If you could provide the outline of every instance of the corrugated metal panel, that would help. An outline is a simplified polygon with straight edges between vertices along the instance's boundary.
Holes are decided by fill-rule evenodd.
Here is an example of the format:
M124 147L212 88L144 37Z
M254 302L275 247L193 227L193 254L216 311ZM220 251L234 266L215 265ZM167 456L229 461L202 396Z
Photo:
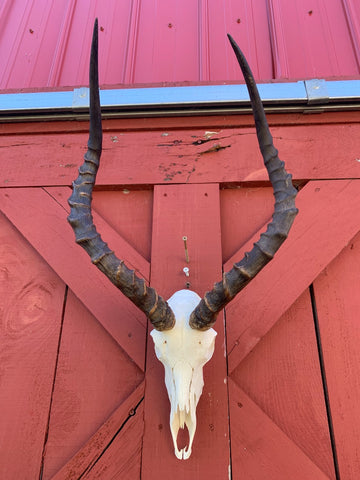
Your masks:
M78 86L88 84L88 59L93 20L98 15L100 27L100 83L109 85L169 82L235 81L242 78L228 45L226 33L231 33L244 51L258 80L345 77L358 77L360 68L360 3L356 0L207 0L64 0L3 0L0 4L0 89L9 89Z

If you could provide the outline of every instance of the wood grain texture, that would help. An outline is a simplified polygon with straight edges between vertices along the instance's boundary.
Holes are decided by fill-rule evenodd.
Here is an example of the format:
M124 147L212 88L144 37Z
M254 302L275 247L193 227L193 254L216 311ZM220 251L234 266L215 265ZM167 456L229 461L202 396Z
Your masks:
M329 478L291 441L233 381L229 378L229 384L232 457L232 477L238 479L257 480L271 479L282 480L324 480Z
M60 204L66 202L68 189L61 191L61 197L54 192L55 199L42 189L0 189L0 208L62 279L66 282L76 295L130 356L140 368L144 368L145 334L144 315L126 298L111 283L105 276L92 265L87 255L75 243L73 233L66 220L67 212ZM97 219L99 226L108 237L109 245L121 243L122 254L127 258L126 247L126 242L120 240L115 232ZM133 258L140 256L130 248L129 255ZM108 208L116 208L115 205Z
M256 234L266 223L270 221L273 211L273 202L274 204L273 189L270 187L254 188L248 187L240 188L225 188L220 191L221 216L222 254L224 264L237 253L239 246L244 244Z
M107 223L140 254L140 258L143 262L145 258L150 263L151 253L151 241L153 194L152 190L146 190L124 189L120 191L97 191L93 193L93 201L92 205L95 212L98 212ZM113 247L120 257L121 255L121 249ZM149 270L149 265L145 268L141 268L142 273Z
M139 449L144 425L143 422L143 405L141 403L144 393L144 382L142 382L132 393L113 413L109 418L101 427L64 467L56 473L52 480L77 480L80 478L100 478L106 480L110 478L118 480L126 479L133 480L140 478L139 471L140 466ZM104 454L107 458L108 453L112 454L112 458L108 465L109 469L118 469L120 475L112 475L96 476L99 469L104 468Z
M99 192L94 194L93 207L93 214L94 222L104 238L107 239L112 249L118 252L119 257L123 259L130 268L136 270L138 275L142 277L148 282L150 277L150 265L148 260L131 245L135 237L142 236L142 244L145 244L145 238L150 236L151 232L151 226L146 225L142 230L140 226L136 225L135 232L132 232L133 228L133 223L137 224L139 221L137 212L132 212L131 204L135 210L138 205L133 197L137 198L139 192L133 192L132 199L124 208L118 200L119 195L126 197L129 195L121 192ZM71 192L67 187L48 187L44 189L57 203L62 206L67 215L70 211L67 200ZM140 200L140 205L143 210L146 210L140 218L142 221L147 220L147 224L151 222L147 217L151 216L149 212L152 208L152 198L150 190L146 192ZM126 235L130 237L130 241L126 239ZM117 211L127 209L127 212Z
M117 132L141 131L156 131L167 132L171 130L186 129L202 129L206 131L218 128L253 128L254 120L252 114L235 114L214 116L204 115L198 115L175 117L147 117L103 119L103 133L110 134ZM324 111L321 115L317 113L309 113L305 115L301 112L293 113L267 113L267 119L270 126L280 126L342 124L359 123L359 117L357 111L336 111L328 112ZM56 120L50 122L0 123L0 136L34 134L39 135L69 133L67 134L77 133L88 134L89 122L79 118L76 122ZM185 82L172 85L175 86L184 86L189 84ZM238 66L235 59L234 65L239 73ZM32 92L37 91L35 88Z
M144 406L142 402L138 407L134 416L124 425L119 433L114 439L109 447L90 471L84 476L84 480L134 480L141 479L141 466L142 444L142 437L144 429Z
M104 133L102 164L97 177L97 185L145 185L150 184L267 182L268 178L258 149L254 128L235 129L231 128L213 127L214 134L209 136L206 129L148 131L108 132ZM280 153L280 158L286 161L287 170L292 173L295 180L337 178L360 178L358 155L360 148L360 124L278 126L271 129L275 144ZM3 166L0 179L0 186L7 187L16 186L69 185L77 175L77 167L86 150L87 133L61 133L56 134L50 133L42 136L25 134L16 138L12 135L2 137L2 154L7 160ZM24 169L24 164L34 165L32 170Z
M0 405L0 478L11 480L23 478L39 478L41 467L44 442L46 435L60 332L65 291L65 285L4 216L0 212Z
M70 290L67 300L58 359L56 378L54 389L44 465L44 480L51 478L95 433L110 416L115 409L127 399L143 379L143 374L77 298Z
M198 478L199 472L209 479L227 478L230 458L229 445L226 369L226 361L224 347L224 329L222 316L219 316L216 326L218 333L213 357L204 368L204 389L197 408L197 427L191 456L186 462L175 458L169 423L170 406L164 380L164 368L155 356L153 341L149 339L147 358L146 391L145 400L145 427L142 462L142 478L148 480L161 477L174 479ZM183 236L188 236L189 265L191 289L202 295L211 285L213 277L221 277L220 211L218 185L182 185L180 186L156 186L154 193L154 216L152 250L152 274L151 281L161 285L159 292L167 297L179 289L184 288L187 280L182 270L186 266Z
M275 257L262 271L233 301L227 308L227 333L229 356L229 372L233 371L281 316L320 273L327 264L331 262L359 230L359 221L357 213L360 208L360 182L356 180L341 180L337 181L309 182L299 193L297 203L300 212L286 241ZM250 249L253 242L252 240L243 247L239 251L224 267L226 271ZM255 241L259 235L254 235Z
M344 250L328 265L314 283L314 289L316 304L329 398L340 476L345 479L357 479L360 475L360 422L358 413L360 393L360 355L359 351L360 333L359 319L360 307L359 287L360 283L360 234L357 234L348 244Z
M238 366L230 377L292 441L331 479L335 479L334 467L320 367L315 329L309 291L306 290L263 338L254 349ZM245 478L252 472L242 472Z

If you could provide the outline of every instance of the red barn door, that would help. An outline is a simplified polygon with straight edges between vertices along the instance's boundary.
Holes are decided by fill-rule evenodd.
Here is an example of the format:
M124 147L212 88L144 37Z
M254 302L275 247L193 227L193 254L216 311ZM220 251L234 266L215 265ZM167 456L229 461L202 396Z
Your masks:
M300 211L289 238L273 260L218 318L215 355L205 368L205 388L198 407L198 424L191 458L181 462L174 457L169 425L169 408L162 365L156 360L145 317L92 266L86 254L75 244L73 233L66 221L71 180L75 178L86 141L86 125L52 124L42 127L41 135L27 126L8 127L1 137L9 160L4 164L0 190L1 226L1 391L1 478L11 479L152 479L156 478L191 479L357 479L359 472L359 420L355 414L359 367L357 315L360 310L359 297L353 294L360 269L359 217L360 191L353 132L359 129L358 123L335 125L330 115L314 136L314 126L289 117L273 130L281 153L300 188L297 205ZM94 218L99 231L113 250L166 297L187 284L201 295L249 249L271 217L273 200L247 117L223 119L166 120L150 120L144 124L105 121L103 159L94 196ZM338 165L331 160L341 151L333 138L338 129L353 142ZM308 160L298 154L306 144L312 144ZM189 263L185 260L183 236L187 236ZM320 133L329 139L326 150ZM187 278L182 270L187 265L191 273ZM318 155L319 161L315 166L311 157Z

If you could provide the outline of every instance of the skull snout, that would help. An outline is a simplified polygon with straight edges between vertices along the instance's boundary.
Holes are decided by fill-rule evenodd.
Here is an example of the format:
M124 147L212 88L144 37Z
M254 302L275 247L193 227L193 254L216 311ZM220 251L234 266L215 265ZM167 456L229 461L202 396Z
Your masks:
M180 428L184 428L185 414L191 413L193 401L192 403L191 398L191 390L193 375L193 369L188 363L184 362L177 362L173 369L174 393L174 409L179 412L180 417L181 421L180 424Z
M173 391L169 394L171 406L170 419L170 426L174 447L176 457L180 459L187 459L190 455L194 436L196 428L196 398L192 388L193 376L193 368L186 361L178 361L172 370ZM179 450L178 445L178 437L179 429L184 429L186 426L189 434L188 446Z

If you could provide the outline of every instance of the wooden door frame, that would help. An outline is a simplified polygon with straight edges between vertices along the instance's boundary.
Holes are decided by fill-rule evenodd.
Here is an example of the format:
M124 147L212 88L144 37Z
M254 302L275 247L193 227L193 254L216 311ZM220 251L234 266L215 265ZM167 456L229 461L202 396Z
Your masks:
M229 322L227 331L230 373L298 297L359 231L359 225L353 214L360 208L360 165L357 156L360 149L360 123L356 112L315 115L269 115L269 121L278 147L300 190L298 204L300 211L309 212L297 220L288 240L277 255L276 260L227 308L227 318L231 318L233 309L255 303L257 307L244 335L235 322ZM77 264L68 265L66 252L78 251L71 230L64 226L68 209L66 200L86 143L87 123L54 122L35 124L1 125L4 154L10 161L4 162L0 188L1 210L101 323L104 309L124 309L133 320L130 333L104 321L103 326L135 361L140 368L144 369L145 334L146 324L144 319L130 303L115 291L111 284L102 280L85 255L75 255ZM159 185L213 183L216 179L220 186L267 185L267 180L259 156L254 149L252 118L247 116L172 118L168 119L106 120L104 124L106 156L99 174L98 188L123 188L127 186L145 188L151 185ZM143 409L144 382L142 383L80 451L54 478L61 478L83 459L92 464L101 450L112 441L120 425L136 425L135 432L143 428L141 416L133 413ZM127 259L148 281L150 265L98 216L99 228L114 249L125 253ZM269 299L276 298L271 281L274 274L281 276L281 281L288 286L291 278L296 277L285 297L269 303ZM137 142L151 152L146 168L138 171L138 177L134 178L133 167L144 161L140 150L136 149ZM307 259L292 264L292 270L278 272L279 265L285 266L295 256ZM118 159L125 146L133 160L121 159L121 170L111 157ZM99 306L92 289L96 283L107 303ZM51 225L52 237L47 243L42 234L43 225ZM259 313L266 303L266 314L258 324ZM36 158L29 151L29 145L36 142ZM80 283L73 273L78 271L85 272ZM244 245L235 255L238 259L249 246ZM267 292L259 303L257 292L262 290ZM46 208L39 212L34 206L42 203ZM120 150L117 134L124 137ZM331 242L323 240L325 228ZM236 163L246 156L241 169ZM228 271L233 258L223 266ZM207 162L211 162L212 171L206 169ZM256 322L256 335L251 332Z

